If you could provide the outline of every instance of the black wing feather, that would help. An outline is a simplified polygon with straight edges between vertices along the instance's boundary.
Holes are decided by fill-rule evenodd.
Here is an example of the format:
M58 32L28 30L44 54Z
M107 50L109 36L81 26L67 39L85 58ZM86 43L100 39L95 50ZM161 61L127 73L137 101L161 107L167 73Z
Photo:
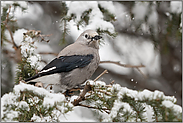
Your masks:
M54 71L59 73L62 72L68 72L76 68L80 68L84 67L90 63L93 58L93 55L91 54L87 55L79 55L65 56L61 56L58 58L56 58L53 60L40 71L46 70L53 67L55 67L58 69L52 70L49 72Z
M25 80L25 81L29 81L33 79L38 78L38 77L52 74L56 73L67 72L72 71L74 69L78 68L82 68L86 66L90 63L94 56L91 54L87 54L89 55L79 55L65 56L61 56L58 58L56 58L53 60L42 69L41 71L50 69L51 68L56 67L56 69L53 69L46 72L41 72L38 74L32 77Z

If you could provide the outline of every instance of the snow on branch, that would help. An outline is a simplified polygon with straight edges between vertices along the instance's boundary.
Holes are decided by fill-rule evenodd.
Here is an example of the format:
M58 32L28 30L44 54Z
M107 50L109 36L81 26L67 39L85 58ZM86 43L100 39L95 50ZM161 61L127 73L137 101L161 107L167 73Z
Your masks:
M70 33L76 36L76 32L77 33L79 34L80 33L87 29L91 29L96 30L100 34L102 33L107 34L112 37L116 37L116 33L113 25L112 22L115 21L114 6L112 2L103 1L97 2L99 1L90 1L86 2L82 1L74 1L72 2L66 2L68 7L67 17L66 15L65 19L66 19L69 26L68 27L70 31ZM66 26L61 26L64 27ZM74 37L76 38L78 37Z
M33 121L38 122L42 121L43 122L51 122L56 121L54 122L59 122L59 118L61 119L63 118L65 113L72 110L73 106L72 104L68 102L66 104L65 100L65 96L63 94L57 93L51 93L43 88L35 87L35 86L22 83L14 86L13 92L8 93L10 94L5 94L1 99L1 108L2 116L1 114L2 121L21 121L28 122Z
M91 86L92 90L91 92L86 94L85 101L80 104L80 106L89 107L87 108L92 108L99 114L98 117L102 118L101 121L106 122L138 122L167 121L181 121L182 117L182 108L179 106L175 104L177 99L173 96L165 96L164 93L157 90L153 92L149 91L150 90L137 91L129 89L125 87L122 87L118 84L114 84L110 86L105 84L105 82L99 81L93 82L95 81L90 81ZM106 113L108 114L106 118Z
M176 98L173 96L165 96L164 93L157 90L153 92L148 90L138 91L129 89L125 87L122 87L118 84L105 85L105 82L88 80L88 81L81 93L83 94L81 99L73 102L73 98L78 98L78 96L72 96L70 100L66 99L62 93L51 93L47 90L43 88L35 87L35 86L22 83L14 86L13 92L4 95L1 99L1 117L2 121L10 121L8 122L16 121L31 122L29 121L41 122L54 122L71 121L65 116L69 116L69 112L73 112L74 107L78 106L87 108L91 109L98 114L98 119L100 116L100 121L111 122L153 122L178 121L182 121L182 107L176 104Z

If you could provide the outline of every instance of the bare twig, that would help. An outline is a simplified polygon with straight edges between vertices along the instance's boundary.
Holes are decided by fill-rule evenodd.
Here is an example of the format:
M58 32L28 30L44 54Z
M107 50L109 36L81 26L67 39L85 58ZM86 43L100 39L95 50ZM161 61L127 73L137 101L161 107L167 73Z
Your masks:
M43 38L48 37L49 37L53 34L47 35L42 35L40 34L38 35L41 39L41 41L44 41L48 43L50 40L46 40Z
M13 35L8 25L9 14L11 10L11 6L9 6L9 10L7 14L6 19L4 22L4 23L10 34L10 35L14 48L17 48L18 50L18 47L14 41Z
M98 90L98 91L107 95L111 96L111 94L107 92L102 90Z
M113 85L115 81L114 79L110 84L111 85Z
M141 37L140 38L148 39L152 39L151 35L147 34L144 34L142 35L136 32L130 31L126 29L122 29L121 31L121 27L119 31L119 29L115 31L117 31L119 33L125 34L132 37L137 38Z
M21 45L19 46L15 43L12 32L11 31L9 25L8 27L9 14L11 10L11 6L9 6L9 10L7 14L6 19L7 20L3 21L5 25L5 26L9 32L10 36L12 41L13 47L15 50L16 57L14 57L17 62L20 62L22 58L21 53L21 47L20 49ZM9 43L10 43L10 42L9 41Z
M36 38L40 37L42 42L43 41L44 41L48 43L49 41L50 40L45 40L45 37L49 37L53 34L47 35L43 35L42 36L41 31L37 30L29 30L25 33L22 34L30 36L33 38L34 37L38 37ZM34 43L34 42L35 41L31 42Z
M91 90L91 86L89 82L88 81L85 85L85 86L82 92L79 97L72 102L74 106L77 106L79 103L80 102L83 100L86 93Z
M137 68L141 67L145 67L145 66L141 64L142 65L136 65L138 66L127 64L121 64L120 62L110 61L100 61L100 63L111 63L124 67L131 68L135 68L139 67Z
M109 84L109 85L104 86L106 87L110 87L114 84L115 80L114 80L110 83Z
M96 82L100 77L106 73L108 73L107 69L106 71L105 69L98 77L94 79L94 82ZM88 97L90 95L85 96ZM107 95L109 95L108 92ZM113 81L114 81L114 80L113 79ZM112 83L112 82L111 81L111 83ZM86 94L86 93L85 92L85 94Z
M42 59L39 61L42 62L46 64L47 64L47 61Z
M142 64L141 65L137 65L123 64L119 63L121 62L109 61L100 61L100 63L110 63L118 65L124 67L131 68L135 68L145 77L143 78L147 78L147 76L138 68L142 67L146 67Z
M89 108L98 109L99 109L99 108L86 105L80 104L77 105L80 106L81 106ZM109 114L111 112L106 111L110 109L105 108L102 108L102 110Z
M94 79L94 82L98 80L100 77L106 73L108 73L108 71L106 69L104 72L100 74L97 78Z
M4 39L5 41L11 44L13 44L13 42L8 39Z
M39 111L41 118L42 120L43 118L43 117L41 113Z
M39 54L45 54L45 55L49 54L57 56L58 54L57 53L47 52L39 52Z
M21 100L25 101L25 95L23 91L23 99Z
M147 78L147 77L138 67L136 69L145 77L143 78Z

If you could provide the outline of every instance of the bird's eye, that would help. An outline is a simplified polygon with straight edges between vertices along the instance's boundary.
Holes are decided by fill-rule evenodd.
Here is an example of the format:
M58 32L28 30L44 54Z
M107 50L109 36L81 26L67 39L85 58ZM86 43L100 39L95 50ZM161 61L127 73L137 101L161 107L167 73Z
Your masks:
M86 37L84 38L88 38L89 37L88 34L83 35Z

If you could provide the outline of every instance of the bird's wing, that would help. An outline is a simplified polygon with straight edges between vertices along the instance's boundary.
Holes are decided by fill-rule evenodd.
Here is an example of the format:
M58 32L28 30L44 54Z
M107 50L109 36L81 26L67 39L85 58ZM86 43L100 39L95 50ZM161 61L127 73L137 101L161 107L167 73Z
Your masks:
M39 77L42 76L48 75L56 73L67 72L72 71L74 69L78 68L82 68L86 66L90 63L94 56L91 54L87 54L89 55L77 55L65 56L61 56L58 58L56 58L53 60L42 69L39 73L32 77L25 80L25 81L29 81Z

